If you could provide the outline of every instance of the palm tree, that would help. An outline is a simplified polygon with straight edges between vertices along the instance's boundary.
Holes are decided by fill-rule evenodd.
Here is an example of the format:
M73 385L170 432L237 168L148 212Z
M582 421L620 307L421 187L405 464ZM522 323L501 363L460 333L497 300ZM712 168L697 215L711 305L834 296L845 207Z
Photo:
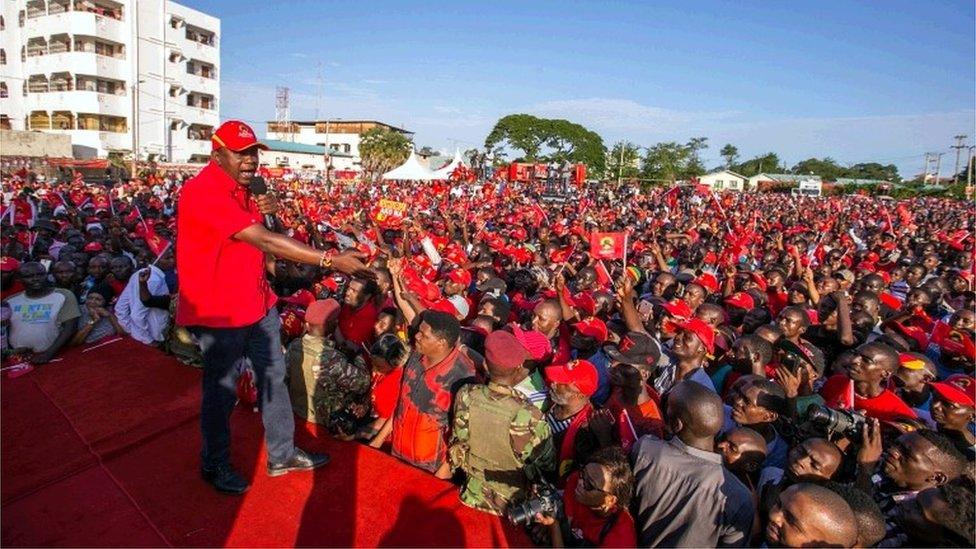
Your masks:
M412 143L405 135L394 130L379 128L374 128L362 134L359 148L362 169L373 178L402 164L408 157L411 151Z

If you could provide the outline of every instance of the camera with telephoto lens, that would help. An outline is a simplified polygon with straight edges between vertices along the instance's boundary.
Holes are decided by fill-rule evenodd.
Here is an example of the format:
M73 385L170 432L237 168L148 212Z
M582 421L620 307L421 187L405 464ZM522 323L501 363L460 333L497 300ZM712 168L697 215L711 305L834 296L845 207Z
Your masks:
M808 409L806 416L808 421L828 433L838 433L851 438L855 437L859 437L867 420L866 416L853 411L832 409L821 405L811 405Z
M562 499L556 488L548 484L538 484L533 486L530 497L526 500L519 503L511 503L506 510L506 515L511 522L516 525L528 525L533 523L537 514L558 518L562 508Z

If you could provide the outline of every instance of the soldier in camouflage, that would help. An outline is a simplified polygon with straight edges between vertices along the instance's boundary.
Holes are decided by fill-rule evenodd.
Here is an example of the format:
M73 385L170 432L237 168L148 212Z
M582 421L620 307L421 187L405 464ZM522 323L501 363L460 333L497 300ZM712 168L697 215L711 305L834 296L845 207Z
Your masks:
M294 411L299 416L316 423L328 425L332 415L341 412L351 412L355 416L365 416L364 410L359 410L362 402L367 402L371 378L369 369L360 355L351 361L337 348L335 342L328 336L335 331L340 305L335 299L315 301L309 305L305 315L305 336L290 342L286 355L289 378L289 391Z
M459 499L466 505L496 515L503 514L511 501L523 499L532 482L540 480L544 471L554 468L554 450L549 428L542 412L513 388L519 376L519 370L528 355L512 334L506 331L495 331L486 338L486 362L490 379L488 385L469 385L462 387L457 396L454 411L454 421L449 456L452 468L462 470L468 475Z

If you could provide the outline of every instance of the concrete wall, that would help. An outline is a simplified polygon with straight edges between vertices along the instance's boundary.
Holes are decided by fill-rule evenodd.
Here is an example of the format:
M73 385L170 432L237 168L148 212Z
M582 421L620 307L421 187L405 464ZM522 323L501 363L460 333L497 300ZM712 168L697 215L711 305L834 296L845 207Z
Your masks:
M0 130L0 156L55 157L72 157L72 144L70 135L50 134L46 133L11 130Z

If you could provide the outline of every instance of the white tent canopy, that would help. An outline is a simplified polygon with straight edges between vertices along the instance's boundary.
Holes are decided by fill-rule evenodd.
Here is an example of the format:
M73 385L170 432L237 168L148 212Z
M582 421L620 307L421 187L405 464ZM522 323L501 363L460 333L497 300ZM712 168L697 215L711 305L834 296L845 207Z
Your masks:
M436 179L448 179L459 166L465 165L460 152L456 147L454 158L448 165L433 172Z
M421 165L415 154L411 149L410 155L406 161L400 166L383 174L383 180L431 180L438 179L432 171Z

